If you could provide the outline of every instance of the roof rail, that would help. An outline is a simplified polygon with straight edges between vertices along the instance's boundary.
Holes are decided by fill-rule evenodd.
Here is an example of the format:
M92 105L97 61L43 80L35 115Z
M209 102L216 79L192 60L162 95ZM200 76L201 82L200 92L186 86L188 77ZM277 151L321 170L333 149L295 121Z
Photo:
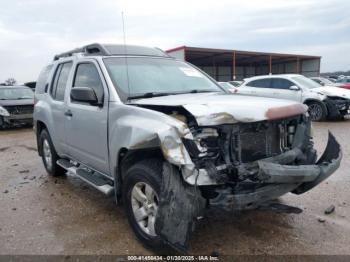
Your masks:
M95 44L91 44L62 53L54 56L54 61L60 58L69 57L73 55L73 54L82 53L86 55L99 55L103 56L118 55L135 55L148 56L171 57L162 50L158 48L152 48L139 46L127 45L128 46L120 45L104 45L97 43L93 43Z
M82 53L90 54L103 55L110 55L109 53L104 46L98 43L93 43L95 44L91 44L81 47L82 48L77 48L54 56L54 60L58 60L60 58L72 56L73 54Z

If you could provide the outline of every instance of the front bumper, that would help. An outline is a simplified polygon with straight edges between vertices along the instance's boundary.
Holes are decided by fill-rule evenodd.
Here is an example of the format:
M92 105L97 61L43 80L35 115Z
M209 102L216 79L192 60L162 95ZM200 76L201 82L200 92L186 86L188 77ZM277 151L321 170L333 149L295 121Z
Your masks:
M299 158L302 154L300 149L296 148L276 157L265 159L257 162L257 173L256 180L251 182L245 182L239 187L234 188L228 187L223 187L216 190L217 196L209 201L209 205L220 207L229 210L237 210L257 208L266 202L277 198L289 192L300 194L306 192L316 186L336 171L340 165L342 157L341 147L333 135L329 133L327 146L324 153L315 165L287 165L284 163L290 163Z
M349 113L350 101L345 99L326 99L324 101L327 107L328 114L328 118L330 119L333 119L341 117Z
M19 114L13 115L15 114L8 116L1 116L0 119L0 126L6 126L4 127L11 126L17 126L31 124L33 123L33 114Z

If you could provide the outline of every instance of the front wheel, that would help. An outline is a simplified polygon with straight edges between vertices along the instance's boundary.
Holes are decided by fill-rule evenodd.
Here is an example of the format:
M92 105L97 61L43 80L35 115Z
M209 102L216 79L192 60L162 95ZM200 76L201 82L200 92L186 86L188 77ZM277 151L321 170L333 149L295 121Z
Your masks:
M162 249L165 247L162 241L155 231L155 224L159 201L159 197L161 184L162 166L162 161L155 159L150 159L136 164L129 169L126 174L125 180L123 184L123 203L124 201L128 220L135 233L138 238L145 246L156 249Z
M59 158L54 147L49 134L47 130L45 128L40 134L39 140L39 144L41 152L42 160L44 164L46 170L49 175L55 176L64 175L67 171L61 167L56 163Z
M325 106L325 105L320 102L312 101L314 102L310 102L306 105L308 105L308 110L310 117L312 121L321 121L325 119L327 114L327 110Z

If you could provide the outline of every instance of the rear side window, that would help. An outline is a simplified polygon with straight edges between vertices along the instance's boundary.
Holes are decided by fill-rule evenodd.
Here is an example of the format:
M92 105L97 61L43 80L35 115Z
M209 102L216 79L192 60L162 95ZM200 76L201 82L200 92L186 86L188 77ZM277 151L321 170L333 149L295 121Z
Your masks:
M270 79L257 79L259 80L254 80L250 82L247 83L246 86L260 88L270 88Z
M59 64L56 70L55 75L53 81L51 92L51 95L55 100L62 101L64 100L64 96L67 84L67 82L70 70L72 66L72 62L68 62L68 63Z
M88 87L92 88L95 92L98 99L101 101L103 97L103 85L100 77L96 67L94 64L90 63L82 63L77 66L77 68L76 73L73 85L73 89L75 87Z
M292 82L286 79L280 78L272 78L271 81L271 88L278 89L288 89L291 87L289 86L295 85Z
M36 83L36 85L35 92L40 94L45 93L45 88L48 83L48 80L49 74L52 68L52 65L49 65L45 67L41 72Z

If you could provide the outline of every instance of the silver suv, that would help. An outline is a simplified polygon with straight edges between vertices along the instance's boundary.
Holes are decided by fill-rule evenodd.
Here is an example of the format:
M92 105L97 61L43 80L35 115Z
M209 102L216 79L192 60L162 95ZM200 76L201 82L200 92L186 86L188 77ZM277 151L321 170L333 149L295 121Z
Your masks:
M149 247L158 248L169 245L181 251L187 251L191 232L197 219L201 218L208 207L216 209L239 210L258 208L299 212L300 209L277 204L275 199L289 192L300 194L309 190L331 175L339 166L342 155L339 145L331 133L325 152L318 161L313 146L306 106L292 101L227 94L214 80L198 69L187 63L170 57L159 49L135 46L93 44L55 56L54 61L45 68L40 75L36 85L34 119L39 154L48 173L54 176L64 174L76 176L107 195L114 194L117 203L123 201L130 224L139 239Z

